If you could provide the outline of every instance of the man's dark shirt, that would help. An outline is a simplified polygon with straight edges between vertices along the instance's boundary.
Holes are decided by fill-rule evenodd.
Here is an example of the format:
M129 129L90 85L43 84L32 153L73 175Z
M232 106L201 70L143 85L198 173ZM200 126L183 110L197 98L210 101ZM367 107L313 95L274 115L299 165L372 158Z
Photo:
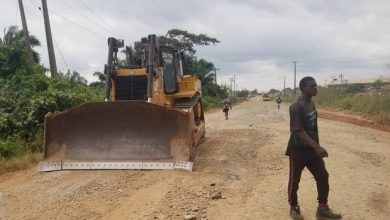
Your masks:
M311 101L305 101L301 96L298 100L291 104L289 109L290 117L290 132L291 132L286 152L286 155L293 157L295 159L304 159L317 158L318 156L312 146L310 146L303 142L295 132L300 131L305 131L315 142L319 143L318 131L317 122L317 113L316 109L314 105Z

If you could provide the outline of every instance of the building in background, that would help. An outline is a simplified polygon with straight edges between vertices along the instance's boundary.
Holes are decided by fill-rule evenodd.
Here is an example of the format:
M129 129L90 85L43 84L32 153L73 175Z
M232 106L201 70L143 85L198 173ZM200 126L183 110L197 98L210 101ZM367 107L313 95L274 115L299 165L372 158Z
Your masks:
M327 83L327 87L345 88L352 87L360 87L363 91L367 92L374 91L390 91L390 77L378 77L380 78L362 79L345 79L341 80L337 78L332 79Z

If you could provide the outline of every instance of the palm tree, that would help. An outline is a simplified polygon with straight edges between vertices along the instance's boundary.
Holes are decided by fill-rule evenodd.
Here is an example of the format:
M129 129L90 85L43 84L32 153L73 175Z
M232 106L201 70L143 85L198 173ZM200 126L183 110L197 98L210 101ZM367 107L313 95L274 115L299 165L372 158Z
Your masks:
M0 37L0 44L1 46L10 47L12 51L17 51L20 56L26 52L25 47L26 47L24 39L24 35L23 30L18 30L18 26L11 26L6 30L4 30L4 35L2 40ZM40 41L33 35L30 35L29 38L31 46L33 48L41 45ZM33 53L34 62L39 63L40 59L40 55L36 51L32 49L32 53Z
M202 93L206 95L211 94L215 95L218 86L215 83L215 67L213 63L209 62L204 59L200 59L198 62L196 59L192 65L192 70L191 72L197 75L202 84Z

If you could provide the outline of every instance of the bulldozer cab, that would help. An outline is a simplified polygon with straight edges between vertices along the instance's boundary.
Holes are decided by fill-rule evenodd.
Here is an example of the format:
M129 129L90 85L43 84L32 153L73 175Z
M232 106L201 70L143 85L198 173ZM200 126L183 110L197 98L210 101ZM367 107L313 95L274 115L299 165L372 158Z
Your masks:
M127 66L120 65L117 59L117 53L119 48L123 47L124 41L113 38L109 38L108 42L109 48L108 60L104 71L106 75L110 80L106 81L106 93L105 100L109 100L110 92L112 89L110 81L122 80L117 75L118 70L122 71L126 69L144 69L148 71L146 75L140 74L138 76L142 75L147 78L147 88L145 91L149 94L145 96L150 98L152 91L152 75L156 74L156 69L159 69L159 71L163 80L164 94L171 95L179 92L178 78L183 76L183 53L172 46L168 45L160 45L157 37L151 34L148 38L144 38L141 40L142 44L138 57L135 57L136 52L132 48L126 47ZM131 98L124 98L120 97L121 100L135 100ZM148 72L154 70L153 74ZM140 99L139 96L135 98Z
M166 94L173 94L178 92L178 83L177 79L178 75L182 74L180 71L179 65L180 59L179 59L177 51L170 47L166 47L160 46L161 52L161 65L164 69L163 73L164 83L164 89Z

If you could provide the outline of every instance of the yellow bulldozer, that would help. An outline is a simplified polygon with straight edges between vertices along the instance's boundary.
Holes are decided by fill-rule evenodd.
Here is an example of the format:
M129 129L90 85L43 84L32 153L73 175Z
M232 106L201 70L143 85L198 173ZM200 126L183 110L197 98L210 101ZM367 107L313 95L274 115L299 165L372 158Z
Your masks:
M80 169L183 169L192 170L196 149L205 134L205 122L201 96L201 84L199 79L194 75L183 74L184 57L182 53L172 46L160 44L157 35L149 35L148 38L143 38L140 56L136 59L128 58L127 66L119 63L117 57L118 49L124 46L123 40L108 38L108 57L104 72L106 77L104 102L91 102L80 105L59 113L49 113L45 116L44 129L44 160L39 163L38 171L46 171Z

